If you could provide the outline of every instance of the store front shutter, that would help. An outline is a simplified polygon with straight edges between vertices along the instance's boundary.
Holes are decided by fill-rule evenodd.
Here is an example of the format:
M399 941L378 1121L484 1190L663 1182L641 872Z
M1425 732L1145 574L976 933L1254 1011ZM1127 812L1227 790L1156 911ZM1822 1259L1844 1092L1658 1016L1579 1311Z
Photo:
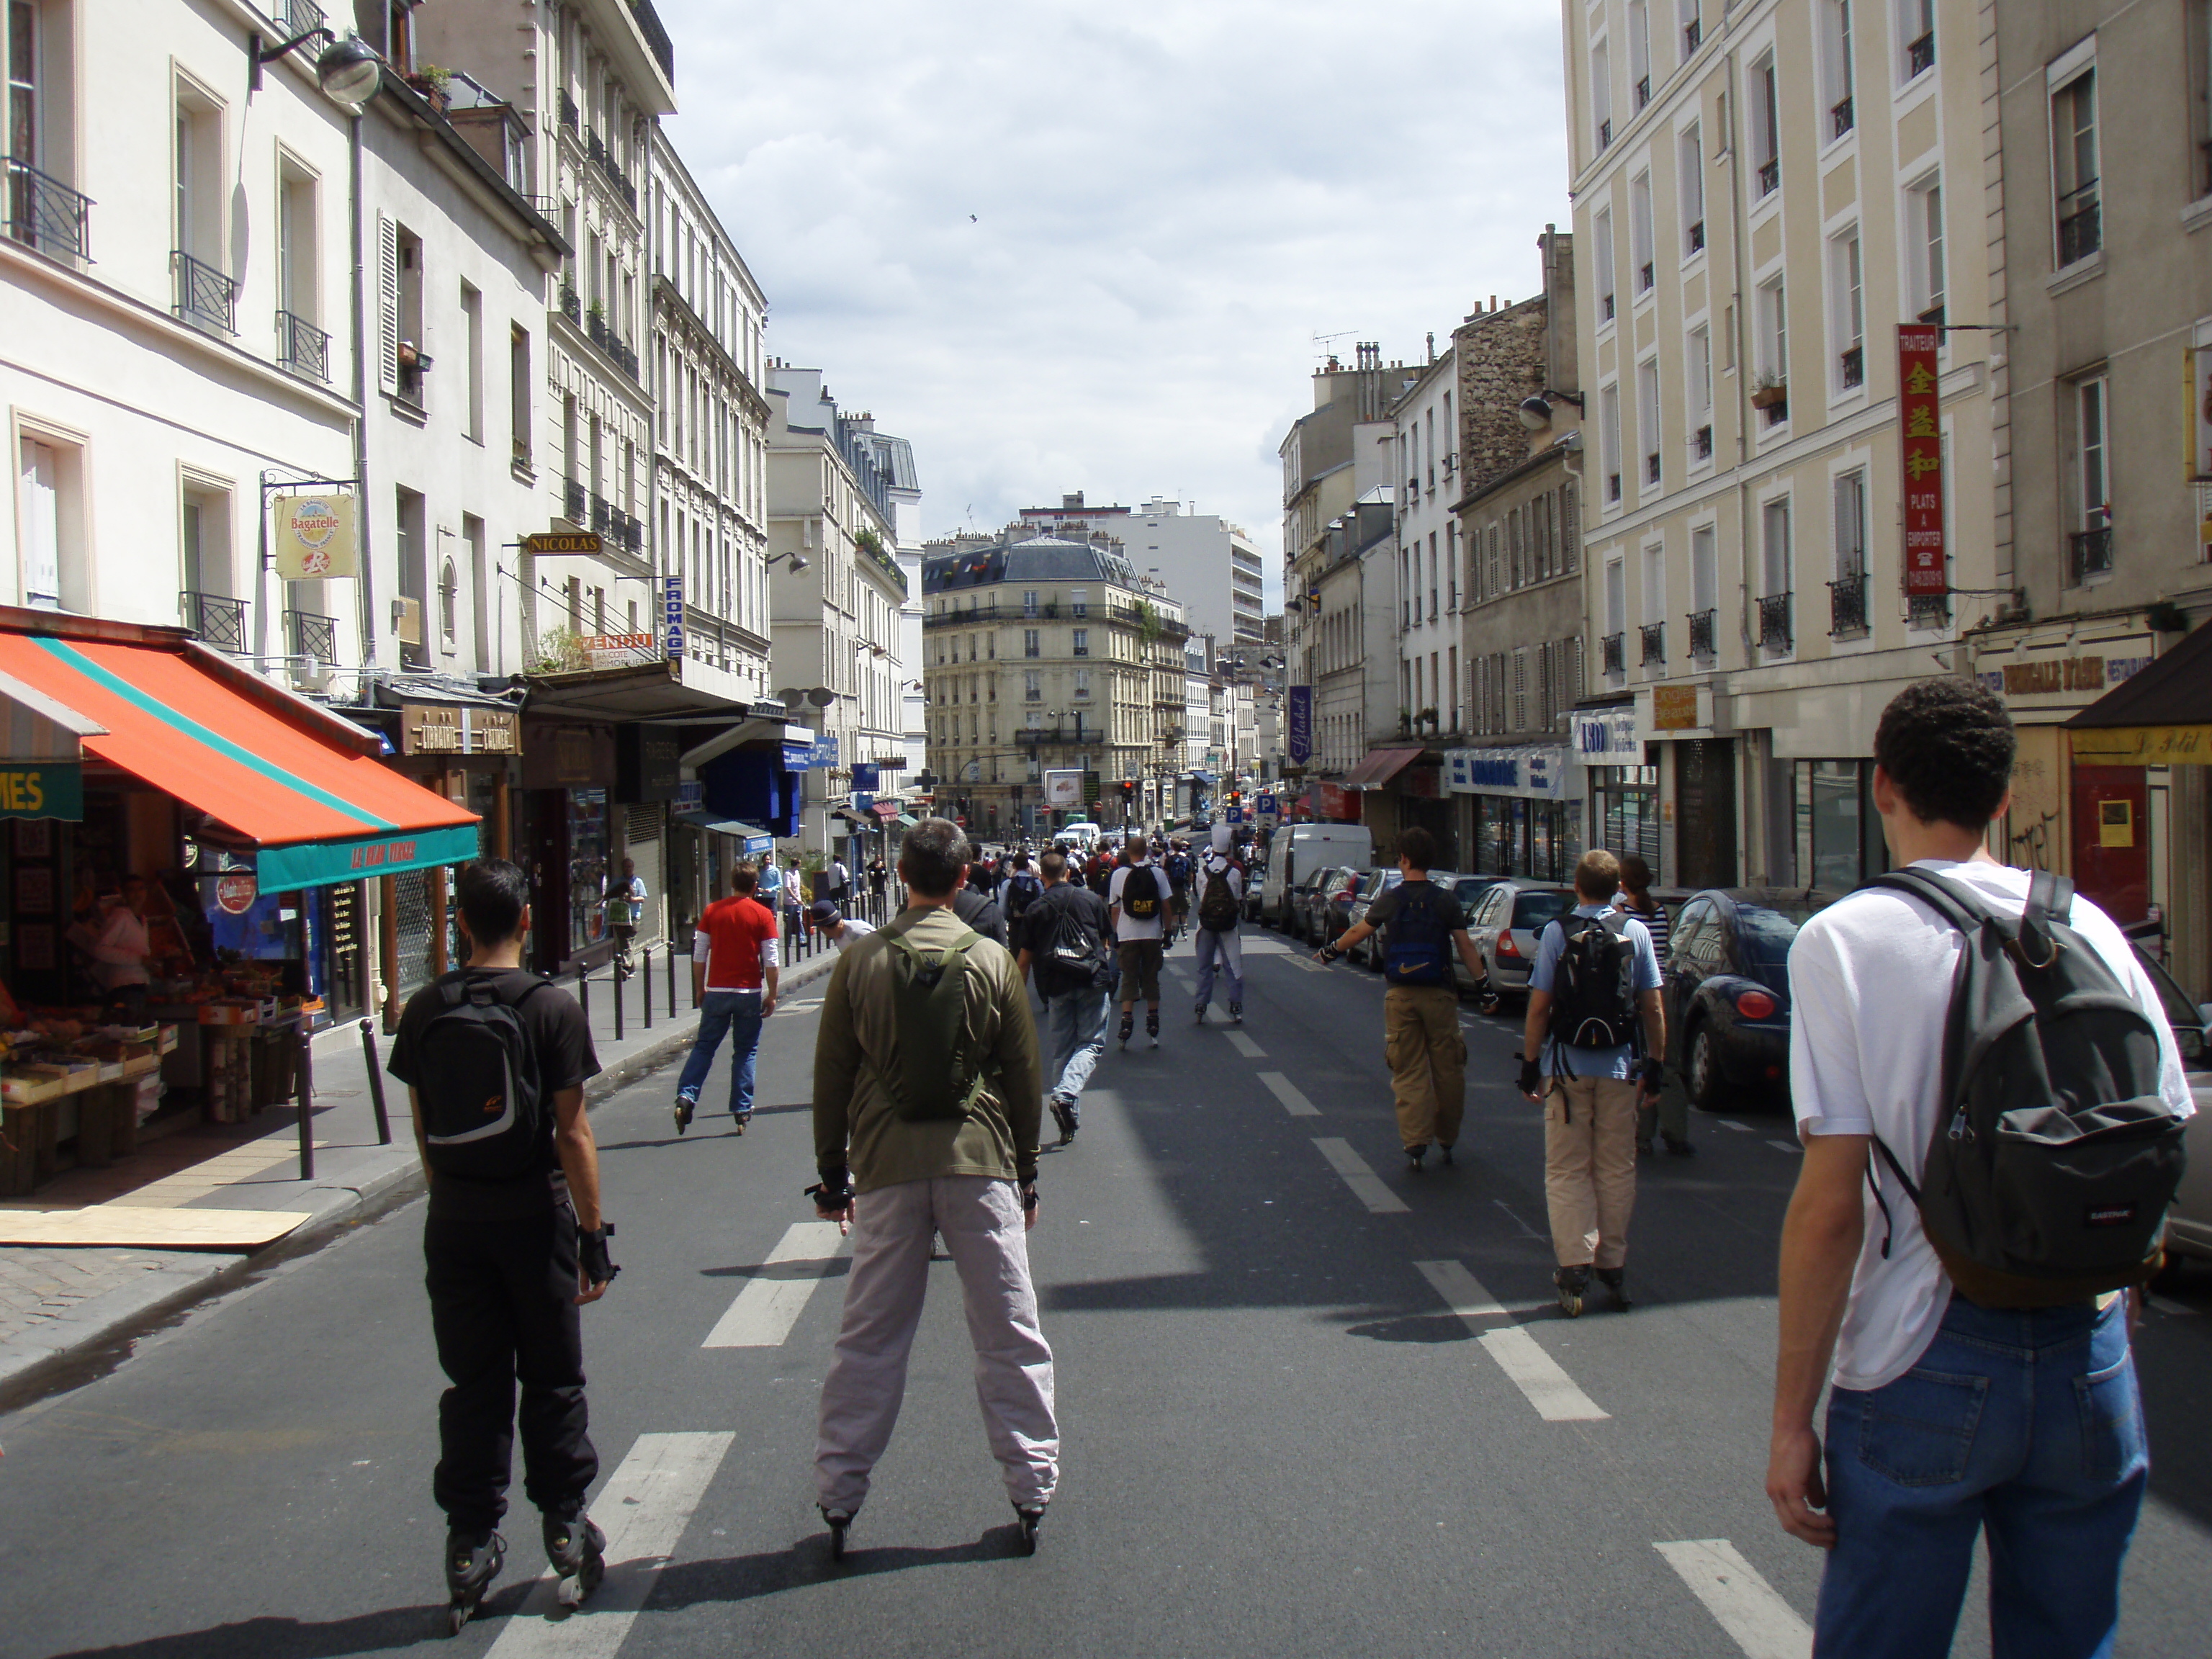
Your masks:
M434 872L422 869L403 872L395 877L398 994L403 1000L434 977L432 957L433 929L428 884Z
M637 874L644 879L648 896L638 931L638 942L643 943L667 938L667 844L665 806L659 803L630 805L625 808L623 827L623 855L634 861Z

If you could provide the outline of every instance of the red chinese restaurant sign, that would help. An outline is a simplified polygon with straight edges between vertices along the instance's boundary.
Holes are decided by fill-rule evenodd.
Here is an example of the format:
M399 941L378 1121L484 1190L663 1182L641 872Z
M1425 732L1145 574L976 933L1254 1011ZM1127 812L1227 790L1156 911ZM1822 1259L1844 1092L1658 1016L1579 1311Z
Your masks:
M1948 592L1937 360L1942 331L1930 325L1901 325L1899 329L1899 401L1905 500L1904 528L1904 586L1909 597L1941 596Z

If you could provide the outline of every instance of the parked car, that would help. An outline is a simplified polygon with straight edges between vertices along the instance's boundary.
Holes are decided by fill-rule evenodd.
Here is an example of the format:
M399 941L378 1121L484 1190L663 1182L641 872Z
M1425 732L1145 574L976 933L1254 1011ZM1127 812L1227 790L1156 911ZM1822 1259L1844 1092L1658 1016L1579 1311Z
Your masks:
M1712 1111L1753 1099L1771 1103L1787 1103L1790 1029L1789 950L1801 925L1840 895L1820 889L1741 888L1698 891L1683 905L1674 923L1669 958L1662 967L1669 1060L1682 1078L1692 1103Z
M2197 1112L2187 1126L2185 1145L2187 1160L2182 1183L2166 1221L2166 1246L2171 1256L2212 1261L2212 1004L2196 1006L2170 973L2137 944L2133 948L2158 992L2184 1062Z
M1495 881L1489 891L1478 899L1467 927L1498 995L1525 999L1536 954L1538 936L1547 923L1574 908L1573 890L1571 886L1524 878L1467 878L1470 880Z
M1347 908L1346 927L1364 921L1369 907L1379 895L1401 884L1403 872L1395 868L1379 868L1366 872L1358 891ZM1378 938L1371 937L1353 948L1348 958L1355 963L1379 971L1382 964Z
M1499 878L1464 876L1452 872L1438 870L1428 872L1430 881L1448 892L1460 903L1460 913L1464 918L1469 904L1489 889ZM1395 867L1370 872L1348 912L1348 924L1363 921L1376 897L1402 882L1402 872ZM1351 958L1379 973L1383 964L1380 936L1371 936L1357 948ZM1455 981L1467 981L1463 964L1455 969Z
M1462 917L1472 937L1475 915L1490 892L1511 879L1504 876L1473 874L1432 875L1432 879L1438 879L1450 887L1460 903ZM1453 954L1453 973L1455 988L1463 994L1472 994L1476 983L1455 951Z
M1305 937L1316 946L1339 937L1346 925L1343 920L1364 872L1356 865L1333 867L1325 880L1309 891L1305 920Z
M1285 929L1293 939L1310 942L1315 895L1323 890L1342 866L1330 865L1316 866L1289 890L1285 902Z

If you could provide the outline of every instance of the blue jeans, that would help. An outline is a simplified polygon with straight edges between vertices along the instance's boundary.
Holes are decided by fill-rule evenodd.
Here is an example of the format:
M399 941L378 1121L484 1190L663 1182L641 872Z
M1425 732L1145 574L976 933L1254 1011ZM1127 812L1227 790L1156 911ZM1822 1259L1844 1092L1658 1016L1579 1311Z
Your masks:
M2124 1301L2033 1310L1984 1310L1954 1296L1935 1340L1913 1369L1880 1389L1832 1391L1825 1461L1838 1542L1826 1564L1816 1615L1815 1654L1862 1659L1939 1659L1950 1651L1979 1531L1988 1534L1992 1650L1997 1659L2101 1659L2113 1651L2121 1571L2145 1490L2148 1467L2142 1409L2126 1331Z
M1060 991L1043 997L1046 1025L1042 1074L1048 1094L1060 1100L1073 1120L1077 1115L1078 1100L1103 1050L1109 1010L1109 989L1102 988Z
M680 1078L678 1096L696 1104L726 1033L730 1036L732 1048L729 1108L734 1116L745 1117L752 1111L756 1060L763 1022L762 991L708 992L702 1001L699 1030Z

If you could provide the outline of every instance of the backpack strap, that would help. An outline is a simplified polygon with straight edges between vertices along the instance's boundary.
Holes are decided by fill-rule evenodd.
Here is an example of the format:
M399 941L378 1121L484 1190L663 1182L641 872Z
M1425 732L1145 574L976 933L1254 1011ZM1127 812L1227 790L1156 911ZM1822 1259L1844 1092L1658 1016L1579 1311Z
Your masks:
M1886 872L1871 878L1864 886L1900 891L1922 900L1961 933L1972 933L1996 917L1972 890L1927 871L1907 867Z
M2075 889L2069 877L2039 869L2032 876L2029 892L2017 937L2021 958L2029 967L2048 967L2054 957L2058 945L2050 931L2051 922L2069 920Z

